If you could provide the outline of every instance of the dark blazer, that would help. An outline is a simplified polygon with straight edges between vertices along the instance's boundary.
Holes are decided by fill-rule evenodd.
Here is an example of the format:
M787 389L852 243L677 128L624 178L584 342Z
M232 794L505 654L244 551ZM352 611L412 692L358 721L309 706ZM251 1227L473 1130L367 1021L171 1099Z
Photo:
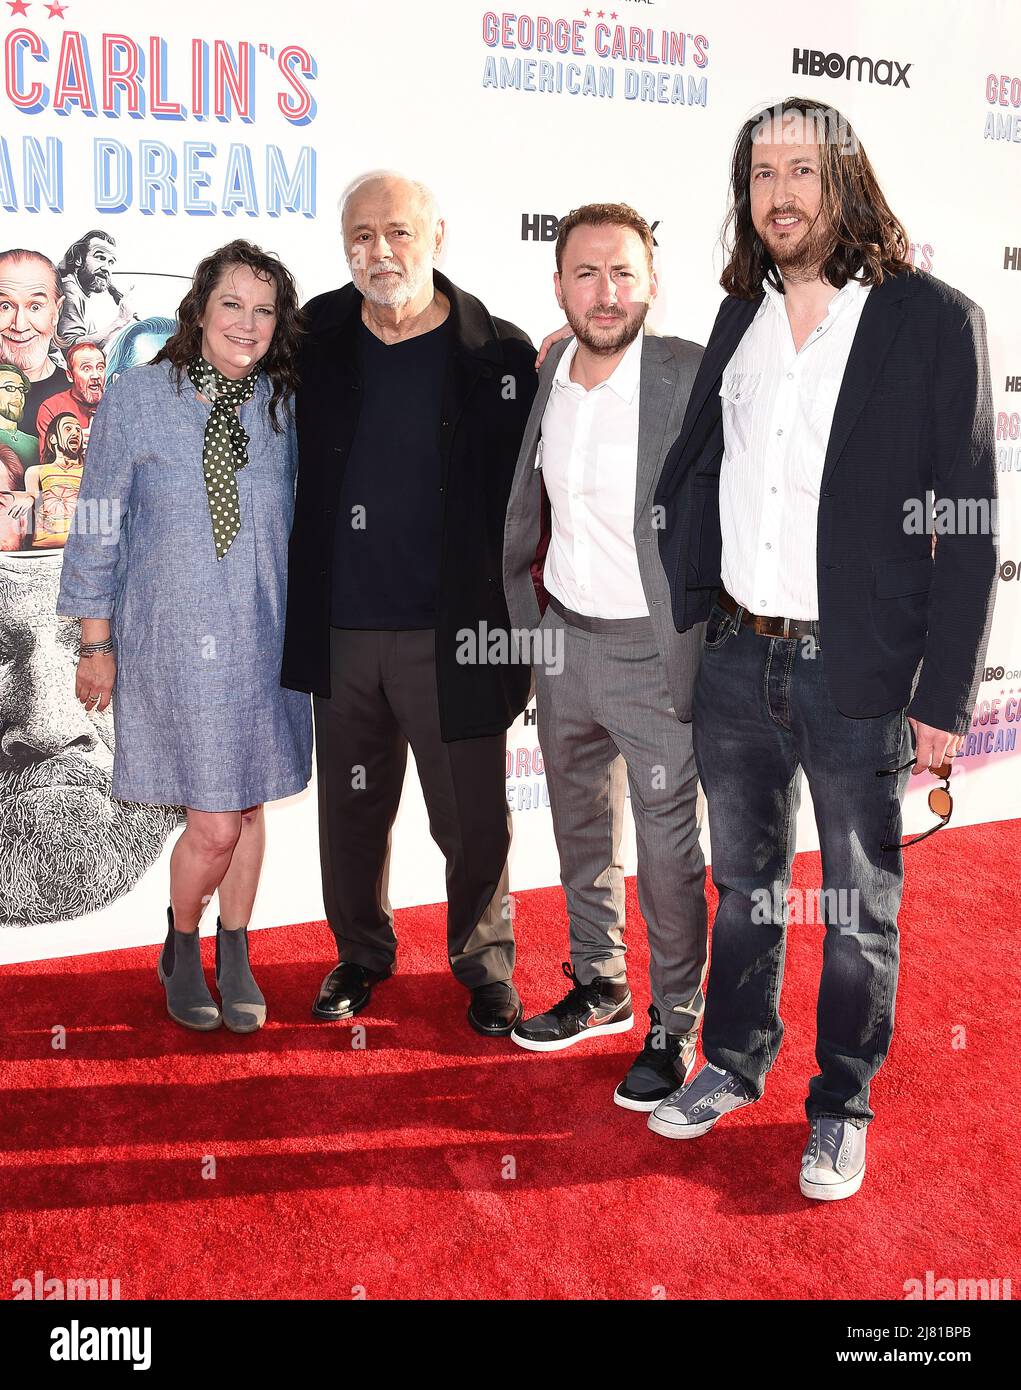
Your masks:
M435 285L450 299L451 353L443 394L440 434L442 468L443 518L435 648L441 731L444 741L503 733L526 705L530 675L528 666L457 662L458 630L510 627L502 584L502 549L505 512L520 443L536 387L535 351L526 335L511 323L492 318L482 303L434 271ZM295 513L289 551L289 581L281 684L322 696L330 695L330 616L336 517L344 466L358 423L360 393L357 346L363 296L350 284L312 299L305 308L308 326L299 362L300 380L295 409L299 449Z
M676 337L658 337L647 332L643 340L639 394L639 432L633 529L639 570L676 715L683 722L690 722L692 693L701 657L702 624L680 635L670 618L670 596L657 548L657 527L651 499L668 450L681 424L702 351L701 346ZM540 468L535 467L541 427L557 367L571 340L557 344L545 359L522 446L507 515L504 546L504 585L514 628L536 628L545 609L547 597L542 579L551 531L549 504Z
M928 725L959 734L968 729L988 641L997 569L997 541L992 533L939 535L933 557L931 533L910 534L904 523L908 499L973 499L991 515L996 494L993 410L983 311L965 296L928 274L906 271L872 288L863 310L837 399L821 482L816 544L820 631L829 688L838 710L851 717L877 716L901 708ZM762 294L749 301L729 296L721 305L678 437L664 466L655 501L666 509L659 548L671 588L674 622L681 632L707 616L720 583L719 479L723 453L720 377L762 302Z

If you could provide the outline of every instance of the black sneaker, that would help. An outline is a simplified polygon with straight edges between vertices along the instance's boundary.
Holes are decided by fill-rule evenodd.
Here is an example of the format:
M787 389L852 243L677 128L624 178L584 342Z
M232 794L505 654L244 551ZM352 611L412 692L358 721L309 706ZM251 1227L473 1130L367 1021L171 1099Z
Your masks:
M615 1089L613 1099L616 1104L629 1110L652 1111L664 1099L686 1083L695 1064L697 1032L682 1034L667 1033L663 1026L659 1012L653 1004L648 1009L651 1025L643 1047L624 1080Z
M626 983L613 983L598 977L589 985L579 984L570 963L563 962L563 972L573 984L568 994L548 1012L518 1024L509 1036L522 1048L539 1051L560 1050L591 1037L628 1031L634 1026L630 989Z

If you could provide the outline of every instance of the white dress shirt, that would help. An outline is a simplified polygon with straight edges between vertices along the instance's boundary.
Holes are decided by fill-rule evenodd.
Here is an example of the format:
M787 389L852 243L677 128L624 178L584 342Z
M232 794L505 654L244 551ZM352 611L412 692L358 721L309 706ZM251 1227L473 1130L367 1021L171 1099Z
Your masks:
M645 330L640 331L608 379L589 390L569 378L578 340L572 341L559 362L543 418L535 467L541 467L552 511L552 532L544 570L545 589L566 607L583 615L611 619L648 616L649 610L640 575L634 537L634 518L637 476L641 358Z
M807 619L819 619L816 542L820 486L834 411L853 341L870 288L851 279L829 302L826 316L796 353L783 295L766 283L764 300L724 372L721 386L724 444L719 496L722 543L722 581L729 593L752 613Z

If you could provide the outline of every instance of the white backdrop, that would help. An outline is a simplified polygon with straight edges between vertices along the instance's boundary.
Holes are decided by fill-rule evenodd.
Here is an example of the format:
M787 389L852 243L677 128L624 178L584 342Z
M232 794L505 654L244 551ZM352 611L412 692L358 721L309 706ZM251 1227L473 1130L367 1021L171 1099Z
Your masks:
M653 327L705 342L720 299L720 238L733 136L747 115L790 94L803 94L844 110L868 150L889 200L913 239L915 264L958 287L986 308L997 420L1002 566L989 658L971 742L955 769L955 824L1021 815L1016 733L1021 720L1021 533L1021 39L1017 0L956 4L863 0L839 13L797 0L766 10L755 0L616 0L603 10L582 2L526 12L534 40L543 18L568 21L576 53L541 52L503 44L499 13L474 0L432 6L409 0L362 6L259 0L178 0L172 8L118 0L71 0L64 6L16 2L7 19L0 167L0 245L38 248L57 261L68 243L94 225L116 235L124 283L134 283L141 313L167 313L183 290L195 262L215 246L242 234L282 254L308 297L348 279L338 236L337 194L359 171L393 166L433 186L448 224L444 273L538 339L561 322L552 291L553 244L535 233L575 205L601 199L631 202L654 224L661 289ZM130 893L99 914L33 927L0 927L0 960L28 959L157 941L165 933L169 844ZM268 812L269 846L255 927L321 918L314 788ZM521 720L509 734L508 796L513 812L512 889L559 880L534 726ZM443 875L412 768L395 834L391 891L395 906L443 899ZM139 47L142 101L138 113L104 81L104 52L123 71L135 45ZM217 113L217 42L250 81ZM813 74L812 53L870 58L839 77ZM912 786L905 811L908 829L929 824L921 788ZM799 819L799 848L818 846L807 793ZM600 56L620 24L635 58ZM683 45L683 63L657 63L664 32ZM33 193L32 160L50 169L49 188ZM586 81L588 65L599 96L566 90Z

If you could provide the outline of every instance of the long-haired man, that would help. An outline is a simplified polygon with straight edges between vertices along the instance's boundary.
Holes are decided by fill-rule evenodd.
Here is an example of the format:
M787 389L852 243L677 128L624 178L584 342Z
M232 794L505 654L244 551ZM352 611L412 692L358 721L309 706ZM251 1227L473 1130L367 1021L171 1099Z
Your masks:
M672 1138L697 1138L729 1112L759 1099L783 1034L778 1005L784 960L788 893L802 771L811 791L821 844L825 941L818 1001L817 1062L806 1105L810 1128L799 1175L803 1195L829 1200L851 1196L864 1178L870 1084L891 1046L898 961L898 911L902 889L901 802L909 771L947 776L968 725L987 642L996 569L993 419L983 312L960 292L910 267L906 232L889 207L861 143L840 113L792 98L744 123L732 160L731 255L721 280L726 292L655 500L666 509L661 545L679 631L708 620L694 703L694 750L709 803L713 875L719 894L703 1033L706 1066L650 1114L650 1128ZM932 540L932 497L965 501L968 523ZM937 788L929 803L945 824L950 797Z

